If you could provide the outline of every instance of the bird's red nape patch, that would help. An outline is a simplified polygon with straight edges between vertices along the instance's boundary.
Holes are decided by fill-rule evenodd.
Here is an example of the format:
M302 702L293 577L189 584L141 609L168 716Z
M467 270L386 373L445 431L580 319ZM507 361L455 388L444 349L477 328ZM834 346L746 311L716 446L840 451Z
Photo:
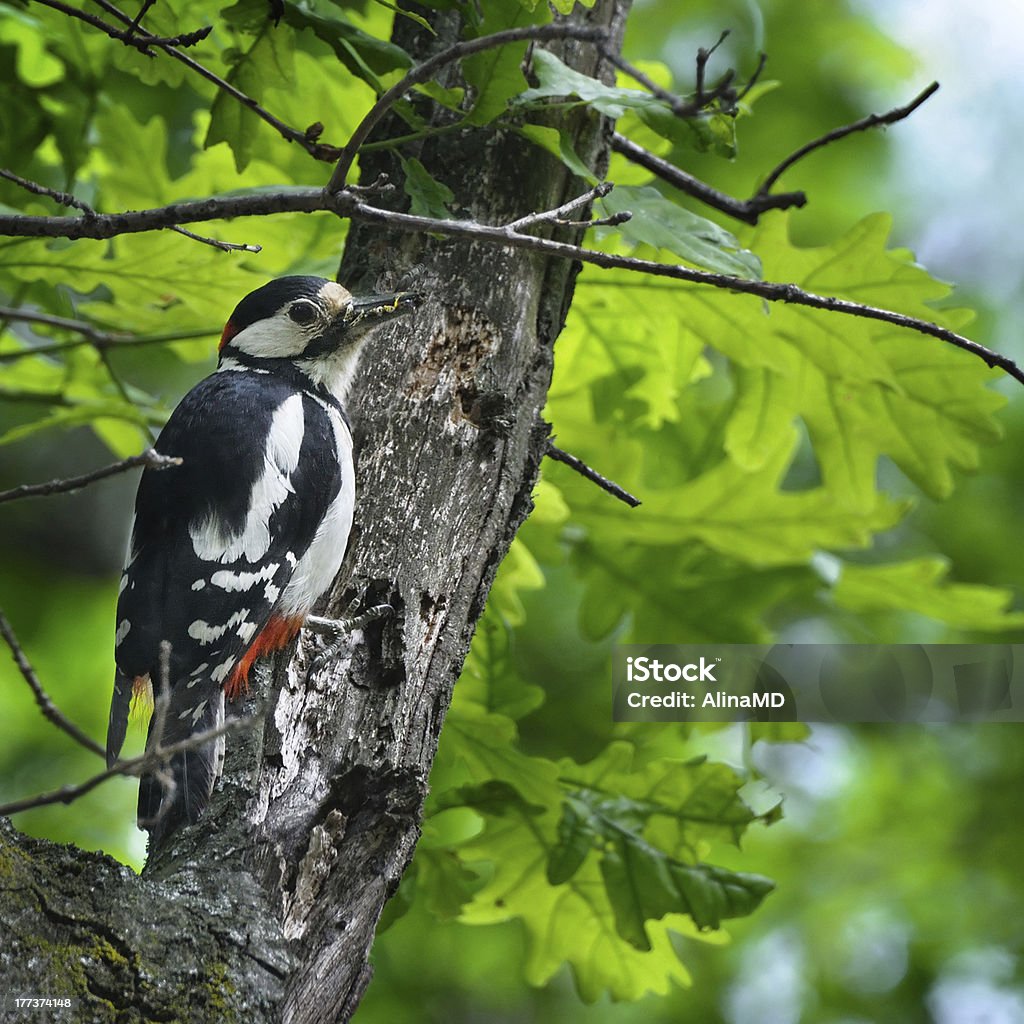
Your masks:
M225 685L225 695L230 701L248 692L248 674L253 664L258 658L282 649L288 645L298 633L303 623L303 617L285 617L273 615L255 639L229 677Z
M218 351L222 350L239 331L237 327L229 320L224 327L218 347Z

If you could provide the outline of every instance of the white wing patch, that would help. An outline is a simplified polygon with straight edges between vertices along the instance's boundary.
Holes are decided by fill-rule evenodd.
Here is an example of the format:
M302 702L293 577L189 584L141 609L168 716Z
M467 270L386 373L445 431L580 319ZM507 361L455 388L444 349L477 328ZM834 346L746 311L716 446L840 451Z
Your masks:
M329 507L310 545L298 561L281 598L281 612L287 616L305 616L334 580L343 560L353 519L355 488L351 435L341 415L331 407L328 411L334 432L336 452L341 470L341 485L338 493Z
M219 640L231 627L237 627L237 632L244 639L248 639L255 632L256 624L246 622L250 609L244 608L233 614L224 625L212 625L203 620L195 620L188 626L188 635L204 646ZM243 630L248 630L248 636L243 635Z
M235 656L230 656L216 667L213 670L210 674L211 681L218 684L223 682L227 677L234 666L237 660Z
M232 572L228 570L218 570L212 574L210 581L213 585L228 592L249 591L257 582L268 582L273 579L279 567L279 563L269 563L257 572Z
M296 394L289 397L275 410L267 437L263 471L252 485L246 518L240 533L233 534L216 514L192 522L188 528L195 553L201 560L228 563L244 558L251 563L259 561L269 549L271 541L269 527L270 517L293 491L290 477L297 467L305 426L302 394Z
M203 673L207 670L209 666L207 662L203 662L191 671L189 678L186 688L190 689L197 685L202 681Z
M209 701L204 699L197 704L194 708L188 707L178 714L177 719L184 720L191 717L191 723L193 727L197 725L198 721L201 719L207 708Z
M131 628L131 622L127 619L123 619L117 627L115 635L115 648L119 646L128 634Z
M236 632L243 642L248 643L252 638L258 628L258 624L253 622L243 621L237 625Z

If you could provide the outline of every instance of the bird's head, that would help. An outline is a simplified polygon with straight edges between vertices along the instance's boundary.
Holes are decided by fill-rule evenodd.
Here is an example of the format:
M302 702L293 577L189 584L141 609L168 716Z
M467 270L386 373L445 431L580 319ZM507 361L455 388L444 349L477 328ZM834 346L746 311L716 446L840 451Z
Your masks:
M337 392L345 390L355 368L360 342L375 327L410 312L420 304L422 296L411 291L355 297L339 284L315 276L289 276L274 280L252 292L239 302L223 329L220 345L220 368L248 367L270 369L284 361L295 365L315 382Z

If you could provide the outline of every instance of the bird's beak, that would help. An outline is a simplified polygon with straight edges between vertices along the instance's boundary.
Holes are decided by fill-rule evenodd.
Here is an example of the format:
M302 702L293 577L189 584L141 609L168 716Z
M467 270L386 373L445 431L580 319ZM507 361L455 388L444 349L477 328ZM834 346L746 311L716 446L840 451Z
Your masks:
M367 328L395 317L402 316L416 309L423 301L425 297L422 293L412 292L398 292L400 293L382 294L353 298L346 316L347 326L351 327L357 324Z

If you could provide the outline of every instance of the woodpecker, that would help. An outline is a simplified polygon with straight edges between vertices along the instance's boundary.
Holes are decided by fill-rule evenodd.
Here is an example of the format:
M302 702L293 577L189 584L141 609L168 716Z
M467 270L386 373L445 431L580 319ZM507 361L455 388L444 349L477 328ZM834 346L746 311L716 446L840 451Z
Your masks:
M364 338L374 327L409 312L420 303L417 293L402 293L356 298L337 283L309 275L274 279L239 302L222 332L217 370L191 390L173 412L155 444L156 452L181 459L180 467L144 471L138 489L129 546L116 611L115 676L106 747L108 765L115 763L123 743L132 698L169 688L165 712L150 719L147 746L168 746L224 723L225 703L247 692L249 671L257 658L287 646L335 578L344 556L353 517L355 493L352 439L344 405ZM138 822L154 842L202 814L219 774L224 749L222 737L172 756L173 787L152 773L140 779ZM159 719L163 735L153 734Z

